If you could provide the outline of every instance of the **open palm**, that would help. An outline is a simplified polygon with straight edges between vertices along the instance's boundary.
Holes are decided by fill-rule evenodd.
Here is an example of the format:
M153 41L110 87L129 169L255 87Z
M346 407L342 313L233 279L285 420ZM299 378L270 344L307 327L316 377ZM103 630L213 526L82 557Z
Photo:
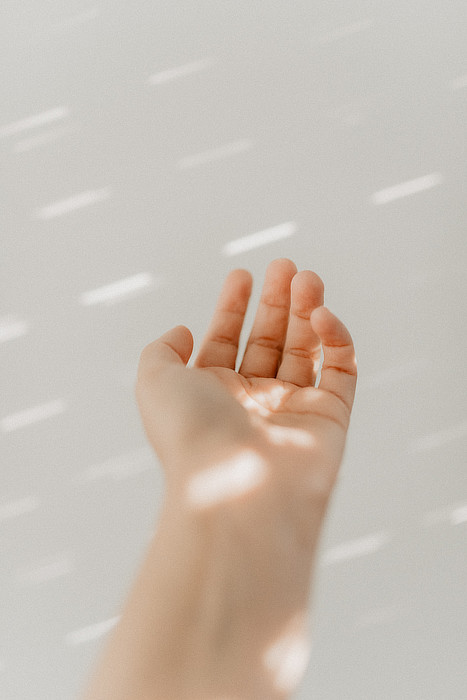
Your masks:
M240 442L253 439L270 463L274 462L286 472L302 473L314 464L313 477L319 490L328 496L341 461L354 398L357 374L354 346L348 329L324 305L324 284L317 274L309 270L298 272L294 263L286 258L278 258L268 266L259 304L241 364L236 372L239 341L252 288L252 275L245 269L235 269L226 278L209 327L193 366L186 368L193 349L193 339L187 327L178 326L145 348L148 357L141 358L138 400L147 434L164 462L169 461L168 452L184 441L194 446L198 435L209 434L222 442L232 437ZM319 386L315 388L322 347L324 358Z

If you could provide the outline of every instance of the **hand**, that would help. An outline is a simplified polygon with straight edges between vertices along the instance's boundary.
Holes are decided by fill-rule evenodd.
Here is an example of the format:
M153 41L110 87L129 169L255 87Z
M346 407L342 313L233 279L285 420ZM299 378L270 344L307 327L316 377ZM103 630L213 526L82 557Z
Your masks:
M244 464L255 453L267 464L267 477L283 494L293 492L306 501L327 503L342 459L356 387L357 370L355 353L351 335L342 322L324 306L324 284L317 274L309 270L299 272L291 259L275 259L268 267L259 305L241 365L235 370L240 335L252 288L252 275L246 270L234 269L225 280L212 320L193 367L187 367L193 348L193 337L185 325L176 327L145 347L141 354L135 392L147 436L162 464L169 489L174 485L185 486L194 474L227 460L243 449ZM250 460L245 483L262 483L258 469ZM320 358L320 344L323 348L324 358L319 386L315 387Z

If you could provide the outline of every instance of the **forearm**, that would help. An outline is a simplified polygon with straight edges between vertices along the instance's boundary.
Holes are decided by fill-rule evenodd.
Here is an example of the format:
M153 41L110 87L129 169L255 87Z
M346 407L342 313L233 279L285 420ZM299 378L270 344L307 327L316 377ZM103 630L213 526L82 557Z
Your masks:
M245 571L243 547L230 517L191 517L174 506L164 508L155 537L151 541L141 568L127 600L121 617L105 648L83 700L212 700L230 696L240 700L282 700L287 694L274 689L273 676L264 665L263 652L271 631L267 629L269 605L274 604L268 591L259 589L257 573L254 584ZM256 623L264 620L262 628Z
M104 650L83 700L132 700L139 698L155 700L180 697L183 690L180 685L183 681L188 661L186 654L206 585L204 536L192 528L186 528L182 536L176 520L163 511L155 536L151 539L142 564L124 606L121 617ZM199 639L199 645L192 652L201 650L207 641Z

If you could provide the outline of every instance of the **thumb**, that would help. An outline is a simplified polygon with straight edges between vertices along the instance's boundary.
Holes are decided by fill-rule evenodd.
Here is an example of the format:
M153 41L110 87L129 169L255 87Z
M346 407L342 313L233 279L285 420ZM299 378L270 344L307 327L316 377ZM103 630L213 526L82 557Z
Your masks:
M185 367L189 360L193 350L194 342L193 337L189 329L182 324L171 329L154 341L145 346L141 353L138 368L138 378L145 375L148 371L151 375L165 367L172 366L178 366Z

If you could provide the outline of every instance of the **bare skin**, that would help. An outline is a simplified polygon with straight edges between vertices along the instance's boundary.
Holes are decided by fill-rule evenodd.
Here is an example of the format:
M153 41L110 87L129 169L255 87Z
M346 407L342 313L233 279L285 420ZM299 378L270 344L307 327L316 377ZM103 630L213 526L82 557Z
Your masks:
M193 366L187 366L193 350L193 338L186 326L177 326L143 349L138 369L136 396L146 434L162 465L166 481L166 496L158 531L100 671L100 678L85 700L131 698L131 679L144 677L145 698L195 698L200 700L283 699L293 691L293 673L276 660L274 642L287 637L295 650L293 658L301 655L304 621L309 605L314 563L320 532L343 456L357 380L357 366L352 338L345 325L324 306L324 283L311 269L298 272L292 260L281 258L270 262L250 337L238 370L238 343L252 287L252 276L247 270L235 269L226 277L211 322ZM195 501L193 485L214 472L225 480L217 495ZM112 664L119 666L122 675L117 688L105 695L106 682L111 685ZM324 358L319 386L315 387L322 345ZM150 632L142 633L143 620L153 619ZM131 660L125 659L132 639Z
M233 270L226 279L211 322L193 367L186 367L193 349L193 337L185 326L178 326L147 346L141 356L136 393L146 433L162 463L169 488L177 479L186 480L188 472L199 467L193 463L193 454L199 445L205 461L204 446L210 440L224 443L229 439L264 444L269 426L283 426L286 449L278 451L301 477L309 476L312 464L325 497L331 490L342 458L355 392L357 374L355 353L350 332L324 305L324 284L317 274L309 270L298 272L294 263L287 259L276 259L269 265L257 312L240 367L235 372L240 334L252 287L252 276L246 269ZM298 428L308 434L314 446L306 450L293 442L293 430ZM322 341L324 357L319 388L314 388ZM282 471L278 453L277 475ZM286 478L292 477L288 468Z

